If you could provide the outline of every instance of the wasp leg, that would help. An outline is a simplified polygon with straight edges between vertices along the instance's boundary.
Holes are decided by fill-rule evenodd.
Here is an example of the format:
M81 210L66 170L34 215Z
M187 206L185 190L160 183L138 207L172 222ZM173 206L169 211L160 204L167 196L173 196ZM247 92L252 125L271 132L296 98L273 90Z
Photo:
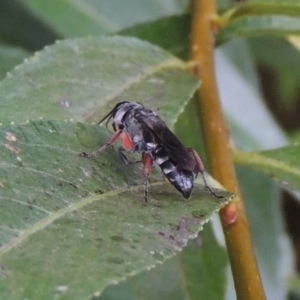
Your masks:
M192 148L186 148L188 152L191 152L195 161L196 165L194 170L193 171L198 174L200 171L200 173L204 173L205 171L204 165L201 159L196 151Z
M83 152L79 154L81 157L85 157L90 158L97 157L99 155L110 146L119 138L122 133L122 130L119 130L110 137L106 144L105 143L102 147L95 151L90 153Z
M148 180L151 168L153 161L151 155L149 153L145 153L143 156L144 168L144 200L146 204L148 201Z
M140 163L144 161L143 160L135 161L130 161L127 157L123 152L127 150L126 149L125 150L122 146L118 148L118 152L120 157L124 164L128 165L136 163Z
M204 183L204 184L207 190L214 196L218 198L223 198L223 196L220 196L215 193L209 186L206 180L205 175L205 169L203 163L201 159L195 150L191 148L187 148L188 151L191 152L195 160L196 166L194 170L195 174L196 172L196 177L197 177L199 172L200 174L201 172Z

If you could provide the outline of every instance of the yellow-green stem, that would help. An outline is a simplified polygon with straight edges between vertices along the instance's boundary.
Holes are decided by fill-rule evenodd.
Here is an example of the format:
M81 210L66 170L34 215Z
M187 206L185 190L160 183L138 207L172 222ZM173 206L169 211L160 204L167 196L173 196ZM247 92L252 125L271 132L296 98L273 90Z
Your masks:
M210 171L215 178L236 195L234 201L224 208L220 213L224 233L237 295L237 299L254 300L266 299L260 277L252 245L249 228L241 193L238 184L230 148L230 139L226 123L223 115L216 82L214 62L214 38L217 28L215 20L217 12L216 8L216 4L214 0L194 0L193 7L192 28L191 59L195 63L192 71L200 78L202 84L198 94L198 99L201 122L208 158Z

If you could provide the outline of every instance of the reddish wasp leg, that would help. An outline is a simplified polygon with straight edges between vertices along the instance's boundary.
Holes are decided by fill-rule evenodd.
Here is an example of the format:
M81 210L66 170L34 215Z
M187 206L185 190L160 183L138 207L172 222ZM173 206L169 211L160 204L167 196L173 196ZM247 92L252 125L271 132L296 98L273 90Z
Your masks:
M110 146L119 138L123 131L119 130L110 137L106 144L105 144L100 148L96 151L89 153L84 152L80 153L80 156L84 157L93 158L91 157L96 157L102 153L106 148Z
M203 178L204 184L207 190L213 195L218 198L223 198L223 196L220 196L215 193L209 186L206 180L205 175L205 169L203 163L201 159L195 150L191 148L187 148L188 151L191 152L195 160L196 166L194 170L195 174L196 172L196 177L200 171L200 174L201 172Z
M151 155L147 153L146 152L143 156L144 166L144 200L146 204L149 201L147 200L148 194L148 180L152 164L153 161Z

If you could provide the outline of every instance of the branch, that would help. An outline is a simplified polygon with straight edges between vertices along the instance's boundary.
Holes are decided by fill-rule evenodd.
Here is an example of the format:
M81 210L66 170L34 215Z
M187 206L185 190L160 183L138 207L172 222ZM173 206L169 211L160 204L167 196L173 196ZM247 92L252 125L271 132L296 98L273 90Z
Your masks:
M220 212L221 219L233 275L237 297L237 299L250 300L266 299L260 277L252 245L247 218L241 193L238 184L235 172L231 151L229 134L225 120L222 112L215 75L214 60L214 34L217 28L216 23L216 7L215 0L194 0L192 24L192 33L191 56L194 65L193 70L194 74L199 77L202 83L198 96L199 112L201 121L211 174L215 178L222 183L224 187L236 195L235 199Z

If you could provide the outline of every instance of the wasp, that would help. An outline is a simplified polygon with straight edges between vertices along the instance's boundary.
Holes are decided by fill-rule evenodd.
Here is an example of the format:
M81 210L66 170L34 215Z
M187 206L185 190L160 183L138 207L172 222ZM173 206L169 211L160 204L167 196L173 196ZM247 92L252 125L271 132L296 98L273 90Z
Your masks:
M111 119L113 119L112 125L114 133L104 145L94 152L90 153L82 152L80 155L84 157L95 157L99 155L110 146L120 139L122 145L118 150L120 157L125 164L131 163L127 158L123 151L128 151L141 153L142 157L144 178L144 199L147 203L148 193L148 180L151 168L154 162L159 166L163 174L176 189L187 199L190 197L194 184L194 180L200 172L202 174L206 188L214 195L214 193L207 184L204 174L205 171L203 163L197 153L191 148L186 148L172 132L158 115L153 111L144 107L142 104L134 102L119 102L115 106L98 124L107 119L106 126Z

